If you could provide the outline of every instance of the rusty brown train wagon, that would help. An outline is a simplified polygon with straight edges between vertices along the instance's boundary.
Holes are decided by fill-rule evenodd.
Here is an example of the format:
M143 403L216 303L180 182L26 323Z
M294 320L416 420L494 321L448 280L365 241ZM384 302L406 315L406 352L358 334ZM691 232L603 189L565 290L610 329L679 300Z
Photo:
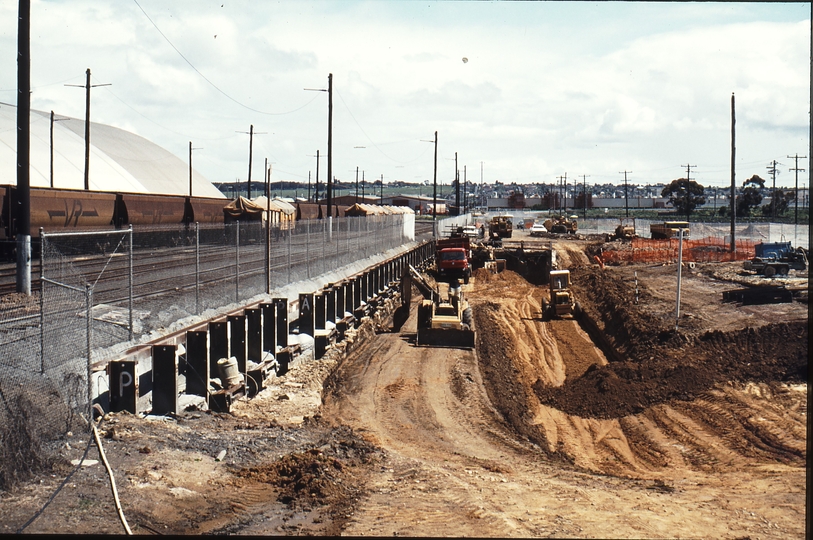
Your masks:
M163 195L132 193L116 193L116 210L113 222L118 228L127 225L147 226L160 225L183 224L185 219L186 197L182 196Z
M220 224L224 222L224 207L232 200L223 198L214 198L192 197L188 198L187 219L189 223L198 222L202 224L212 224L210 223Z
M296 220L323 219L327 214L327 206L323 204L298 202L296 205ZM333 205L331 211L334 217L345 217L346 206L340 205Z
M39 229L43 228L45 232L65 232L74 230L112 227L115 207L116 194L90 191L31 187L30 192L30 231L32 237L39 237ZM2 220L5 239L11 240L16 237L18 218L14 210L18 203L19 191L16 186L7 185L1 187L3 194Z

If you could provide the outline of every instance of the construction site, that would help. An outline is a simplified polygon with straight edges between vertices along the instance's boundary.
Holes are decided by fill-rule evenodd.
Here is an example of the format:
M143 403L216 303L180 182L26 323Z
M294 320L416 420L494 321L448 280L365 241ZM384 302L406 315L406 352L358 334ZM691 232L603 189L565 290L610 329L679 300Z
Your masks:
M741 244L750 265L696 232L643 242L622 223L613 235L578 235L576 222L564 221L537 235L520 228L455 234L429 243L433 249L385 274L393 289L348 312L356 316L340 337L311 327L314 340L253 392L220 408L194 402L170 414L106 412L96 421L106 458L100 459L86 431L66 434L50 472L1 495L0 532L100 534L188 534L626 538L804 538L809 308L807 266L759 264L759 246ZM110 464L120 505L113 498L102 460Z

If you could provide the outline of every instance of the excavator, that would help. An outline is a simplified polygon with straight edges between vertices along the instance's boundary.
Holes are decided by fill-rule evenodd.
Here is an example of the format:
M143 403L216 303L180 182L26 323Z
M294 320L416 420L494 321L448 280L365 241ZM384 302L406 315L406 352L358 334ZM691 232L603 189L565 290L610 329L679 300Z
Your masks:
M417 346L445 347L471 349L475 347L475 334L471 307L465 299L458 280L439 284L437 289L433 288L411 264L402 279L402 304L411 305L411 285L415 285L424 297L418 307L417 320Z

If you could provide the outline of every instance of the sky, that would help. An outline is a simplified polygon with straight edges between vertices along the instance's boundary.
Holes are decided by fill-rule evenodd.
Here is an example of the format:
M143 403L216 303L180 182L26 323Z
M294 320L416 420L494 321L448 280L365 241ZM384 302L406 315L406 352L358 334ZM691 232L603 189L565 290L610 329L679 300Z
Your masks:
M191 141L193 168L212 182L232 182L248 178L250 150L252 181L262 180L267 159L273 180L315 181L318 160L320 183L327 179L328 91L328 74L332 74L332 176L343 182L355 182L357 169L366 181L433 182L435 131L437 135L437 181L448 185L455 177L455 159L461 180L512 183L554 183L562 176L590 184L623 183L650 185L685 178L688 164L691 178L705 186L730 185L732 93L736 101L736 184L756 174L769 179L768 167L776 160L777 186L793 186L795 178L793 155L809 156L811 21L810 3L486 2L283 0L31 0L31 108L81 119L85 117L85 90L65 85L84 85L86 68L92 72L91 89L91 120L129 130L152 141L187 161ZM0 1L0 102L16 104L18 1ZM799 172L800 187L808 184L808 172ZM810 159L803 159L797 167L810 171Z

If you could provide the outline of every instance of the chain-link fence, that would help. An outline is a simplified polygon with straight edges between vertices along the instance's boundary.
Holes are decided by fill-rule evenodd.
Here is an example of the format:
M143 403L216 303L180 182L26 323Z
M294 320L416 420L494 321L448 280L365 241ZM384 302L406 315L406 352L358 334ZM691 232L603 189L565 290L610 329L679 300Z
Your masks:
M93 319L91 315L92 287L82 279L81 274L66 257L51 249L46 241L43 246L43 253L50 263L48 268L53 279L42 275L40 294L16 299L13 309L0 309L0 341L2 374L0 378L0 488L5 488L15 483L51 460L60 441L68 432L88 429L91 414L90 373L90 356Z
M88 429L93 393L92 371L133 343L157 337L176 321L193 316L206 317L230 304L238 304L295 282L313 278L412 241L405 228L405 216L396 214L277 223L249 222L214 225L198 224L64 234L42 234L41 287L33 296L18 295L8 307L0 306L0 490L49 460L54 447L67 432Z

